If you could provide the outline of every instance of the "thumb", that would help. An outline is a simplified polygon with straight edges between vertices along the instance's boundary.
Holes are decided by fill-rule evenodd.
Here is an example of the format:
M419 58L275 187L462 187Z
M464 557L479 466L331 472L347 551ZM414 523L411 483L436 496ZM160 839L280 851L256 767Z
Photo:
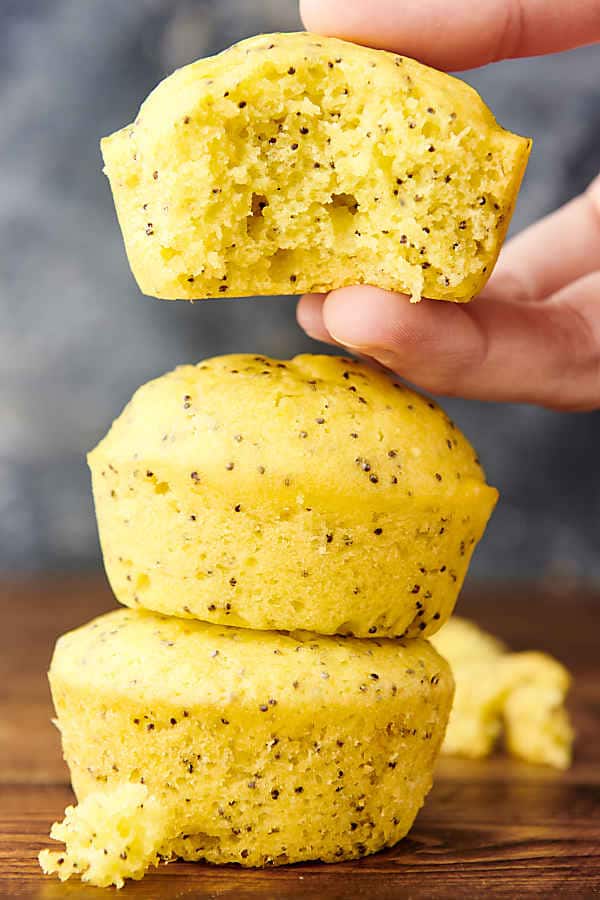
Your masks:
M332 292L321 301L320 317L323 337L370 357L410 381L436 394L510 402L528 402L561 409L591 409L600 407L600 271L579 279L542 304L519 304L484 297L466 305L431 300L413 305L405 296L370 287L345 288ZM309 298L313 334L317 330L315 300ZM302 325L303 313L300 309L299 318Z

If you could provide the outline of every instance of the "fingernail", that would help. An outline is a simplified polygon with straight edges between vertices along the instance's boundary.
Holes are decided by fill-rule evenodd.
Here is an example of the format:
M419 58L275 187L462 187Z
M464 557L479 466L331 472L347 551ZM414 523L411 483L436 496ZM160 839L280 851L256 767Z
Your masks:
M319 340L323 340L323 336L317 330L312 328L309 326L302 324L302 327L305 332L311 339L319 341Z
M334 339L354 352L377 359L384 365L388 365L392 355L386 344L393 332L395 307L398 302L398 296L374 288L362 286L351 288L341 289L329 295L323 306L324 323Z
M329 332L331 336L336 342L341 344L351 350L365 354L369 354L369 348L361 344L354 343L343 336L335 332L330 329Z
M373 358L380 362L382 365L389 366L393 360L393 354L385 348L374 346L367 342L357 343L355 338L351 341L342 333L329 329L332 339L352 351L363 356Z
M340 316L338 311L336 315L328 317L327 324L327 329L334 340L350 349L358 352L365 353L369 351L369 341L362 340L362 333L357 331L360 326L359 322L355 323L351 317Z

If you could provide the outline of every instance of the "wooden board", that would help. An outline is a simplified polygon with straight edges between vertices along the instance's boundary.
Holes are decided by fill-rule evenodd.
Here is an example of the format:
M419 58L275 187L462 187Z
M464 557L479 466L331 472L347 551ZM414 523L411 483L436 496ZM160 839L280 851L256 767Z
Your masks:
M506 640L515 649L544 649L560 657L577 675L570 705L578 733L575 764L566 774L521 764L500 755L482 763L446 759L439 763L435 786L410 835L393 849L353 862L331 865L309 864L260 871L175 862L124 888L118 897L161 898L263 898L267 900L366 898L373 900L393 898L443 898L600 897L600 659L597 649L600 632L600 592L556 586L551 590L517 585L502 590L481 586L462 599L459 612L472 616ZM103 893L74 881L63 884L42 875L37 863L37 851L49 845L48 828L72 799L57 733L50 721L52 713L45 673L56 636L115 605L104 580L98 577L51 577L0 583L1 632L0 637L0 897L98 899Z

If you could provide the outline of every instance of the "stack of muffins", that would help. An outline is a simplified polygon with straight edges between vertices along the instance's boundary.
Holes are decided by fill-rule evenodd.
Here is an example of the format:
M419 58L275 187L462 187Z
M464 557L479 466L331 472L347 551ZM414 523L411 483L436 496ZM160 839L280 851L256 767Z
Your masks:
M142 387L89 458L104 561L114 594L126 608L110 613L59 639L49 673L58 724L79 805L51 833L66 844L66 852L41 854L43 869L105 885L141 877L149 866L172 858L260 866L314 859L329 861L356 858L393 844L407 833L427 793L452 702L453 680L447 664L427 640L451 614L471 557L496 501L471 446L437 405L357 360L317 355L282 361L238 354L180 368ZM427 296L466 301L484 284L503 240L530 144L502 130L471 89L407 59L308 35L261 37L217 61L200 63L172 76L148 100L134 126L110 138L105 145L107 167L132 266L143 289L158 296L200 297L213 294L328 288L365 280ZM375 128L379 155L365 149Z
M437 405L355 360L309 355L285 362L240 354L183 367L142 387L89 459L106 569L116 597L130 608L113 612L58 640L50 677L63 746L78 799L89 805L82 819L93 822L94 838L71 816L69 855L56 870L64 877L73 865L100 884L139 874L152 862L173 856L256 866L319 858L328 861L357 857L394 843L406 834L428 791L452 701L453 681L447 664L426 640L450 615L472 553L495 503L497 491L487 486L471 446ZM134 836L153 834L142 859ZM105 810L106 829L96 807Z

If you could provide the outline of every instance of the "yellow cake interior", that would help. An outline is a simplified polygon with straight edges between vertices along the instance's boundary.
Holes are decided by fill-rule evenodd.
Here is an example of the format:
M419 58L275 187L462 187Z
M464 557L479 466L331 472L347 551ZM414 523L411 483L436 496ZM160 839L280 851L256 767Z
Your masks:
M493 268L511 217L531 142L501 128L476 92L469 85L408 58L334 39L299 33L261 35L238 44L216 57L200 60L173 73L151 93L132 124L102 141L102 149L132 270L143 292L161 298L197 298L322 291L359 282L420 296L467 302L482 288Z

